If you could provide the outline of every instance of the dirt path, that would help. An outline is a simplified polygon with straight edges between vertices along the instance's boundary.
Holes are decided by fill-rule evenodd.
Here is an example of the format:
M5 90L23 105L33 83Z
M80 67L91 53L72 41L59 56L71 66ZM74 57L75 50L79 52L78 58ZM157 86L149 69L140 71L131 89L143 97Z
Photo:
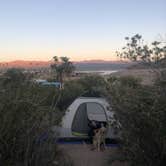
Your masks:
M74 164L74 166L108 166L107 162L111 155L112 154L116 153L117 149L116 147L106 147L108 148L104 151L103 152L93 151L90 150L90 145L84 144L67 144L63 145L59 145L60 148L69 156L70 156ZM111 166L125 166L123 162L123 164L118 163L120 162L116 162Z

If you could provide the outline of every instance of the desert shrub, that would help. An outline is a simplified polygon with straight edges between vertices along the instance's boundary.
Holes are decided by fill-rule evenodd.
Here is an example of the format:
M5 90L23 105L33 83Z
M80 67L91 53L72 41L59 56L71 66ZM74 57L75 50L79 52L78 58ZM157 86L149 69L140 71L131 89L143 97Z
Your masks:
M12 68L10 69L8 69L4 74L2 78L1 76L1 84L3 88L1 89L8 88L14 89L18 87L20 87L18 86L24 83L26 78L25 74L23 74L23 70L22 69Z
M121 124L121 150L123 153L123 158L132 166L164 166L166 161L166 105L164 101L166 97L166 93L163 92L163 88L158 84L158 86L152 85L154 86L144 86L136 82L129 78L129 83L127 83L127 77L124 84L124 78L120 79L114 79L111 83L110 81L108 86L107 93L108 99L112 105L113 109L116 113Z
M122 48L121 52L117 52L117 56L133 61L141 62L146 68L149 67L152 71L156 73L156 77L157 79L154 85L144 86L128 78L121 78L115 81L110 82L107 95L112 104L113 108L117 115L122 127L121 133L122 135L122 150L124 158L128 161L129 165L134 166L164 166L166 162L166 103L164 102L166 98L166 83L165 79L166 74L163 69L165 62L165 49L166 47L164 42L153 41L150 45L145 44L143 39L141 35L137 34L131 37L125 37L126 42L126 46Z
M116 87L118 83L120 86L121 86L133 88L136 88L140 86L141 80L141 79L133 77L134 76L128 76L118 77L112 76L108 78L107 81L108 82L111 84L116 84Z
M79 82L84 88L84 94L83 92L82 96L95 97L101 97L103 92L106 87L106 79L105 81L104 77L97 75L89 75L91 76L86 76L80 79Z
M51 166L55 165L60 166L68 166L72 164L66 157L62 155L62 152L58 148L55 142L56 134L52 132L51 128L60 122L63 112L56 108L53 109L50 103L52 102L52 98L55 92L51 87L49 88L39 86L25 80L20 80L12 81L14 77L10 77L11 81L4 85L6 78L0 83L2 91L0 91L0 130L0 165L11 166L46 166L44 165Z
M104 78L96 75L92 76L86 76L81 78L77 80L66 81L62 90L57 91L57 94L55 98L58 100L55 100L54 105L56 105L59 109L63 110L67 108L77 97L101 97L105 88L106 88L106 82Z
M68 81L64 84L64 88L60 91L58 93L57 99L59 96L58 104L57 102L57 107L62 110L65 110L77 97L81 96L81 95L84 91L84 87L76 80L72 80L74 81Z

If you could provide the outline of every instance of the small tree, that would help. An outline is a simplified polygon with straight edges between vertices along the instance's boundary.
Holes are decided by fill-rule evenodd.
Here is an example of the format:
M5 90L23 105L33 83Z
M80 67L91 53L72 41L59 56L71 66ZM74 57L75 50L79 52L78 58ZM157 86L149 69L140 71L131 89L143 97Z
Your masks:
M51 66L51 68L56 74L57 80L61 82L62 86L63 86L64 77L71 75L75 69L75 67L71 61L70 61L68 57L60 57L60 58L56 56L53 57L54 62Z
M153 67L159 67L160 65L159 61L160 62L165 59L166 59L166 45L162 42L155 41L151 43L151 45L144 44L144 40L143 40L141 35L137 34L132 37L125 37L125 39L127 42L126 46L122 48L122 51L120 52L116 52L119 57L131 60L132 61L140 61L145 62Z
M129 78L130 77L115 79L109 79L109 83L107 92L108 100L111 101L112 107L116 113L121 124L122 130L121 137L122 135L122 151L127 161L130 166L164 166L166 159L166 107L164 101L166 97L166 78L164 72L160 70L161 64L166 58L166 46L163 45L163 43L155 41L149 46L144 44L141 36L138 34L130 38L126 37L127 42L126 47L123 48L121 52L117 52L117 55L123 58L126 58L132 61L136 61L143 62L148 65L149 65L151 69L159 74L160 78L161 79L157 79L156 84L150 86L146 86L142 85L136 80Z

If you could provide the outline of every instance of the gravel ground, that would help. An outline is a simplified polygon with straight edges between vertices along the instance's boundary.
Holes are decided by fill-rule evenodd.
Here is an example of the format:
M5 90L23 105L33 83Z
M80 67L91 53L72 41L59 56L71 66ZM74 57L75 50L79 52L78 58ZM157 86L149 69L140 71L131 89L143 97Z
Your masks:
M71 144L59 145L59 146L66 154L67 155L71 158L74 164L74 166L108 166L108 160L111 156L117 152L117 147L106 147L108 148L104 151L97 152L99 151L96 150L92 151L91 148L91 146L85 143L83 144ZM117 162L115 162L110 166L127 166L126 164Z

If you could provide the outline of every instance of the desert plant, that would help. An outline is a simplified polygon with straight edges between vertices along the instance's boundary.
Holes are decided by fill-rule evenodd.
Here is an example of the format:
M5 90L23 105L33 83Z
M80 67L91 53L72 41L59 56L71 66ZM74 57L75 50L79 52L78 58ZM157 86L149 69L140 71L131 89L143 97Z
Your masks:
M16 80L18 83L13 87L14 81L8 82L8 86L6 86L2 83L0 84L3 91L0 92L0 123L1 121L0 130L0 165L13 166L31 166L46 165L51 166L55 165L62 166L67 166L71 165L66 158L58 148L55 141L56 135L52 131L52 126L59 123L63 114L63 112L57 109L52 109L50 104L51 102L47 100L48 96L50 101L53 95L52 88L41 87L30 82L25 82L21 80Z
M141 85L137 88L129 86L124 85L120 84L116 84L110 88L111 100L112 106L117 115L122 127L121 129L122 135L122 152L124 152L127 161L129 161L130 165L136 166L140 165L151 166L160 165L164 165L166 157L166 136L165 123L166 125L165 112L166 114L164 99L166 97L164 93L161 96L161 91L158 91L158 88L154 87L145 87Z
M75 69L75 67L71 61L70 62L68 57L61 57L59 58L56 56L53 57L54 62L51 66L51 68L55 73L58 81L60 81L63 86L63 84L65 76L69 76Z
M160 70L160 63L165 57L164 47L159 47L160 42L153 42L151 48L146 45L142 45L142 38L140 35L136 35L131 38L125 38L128 42L127 45L119 55L123 57L127 58L133 61L141 60L150 66L152 70L153 70L159 74L155 84L150 86L141 85L138 81L134 80L136 78L122 78L110 79L109 83L107 87L107 93L108 99L112 105L113 110L115 111L118 118L121 124L121 151L123 155L123 160L128 161L128 165L135 166L164 166L166 161L166 105L164 101L166 97L165 82L165 71Z

